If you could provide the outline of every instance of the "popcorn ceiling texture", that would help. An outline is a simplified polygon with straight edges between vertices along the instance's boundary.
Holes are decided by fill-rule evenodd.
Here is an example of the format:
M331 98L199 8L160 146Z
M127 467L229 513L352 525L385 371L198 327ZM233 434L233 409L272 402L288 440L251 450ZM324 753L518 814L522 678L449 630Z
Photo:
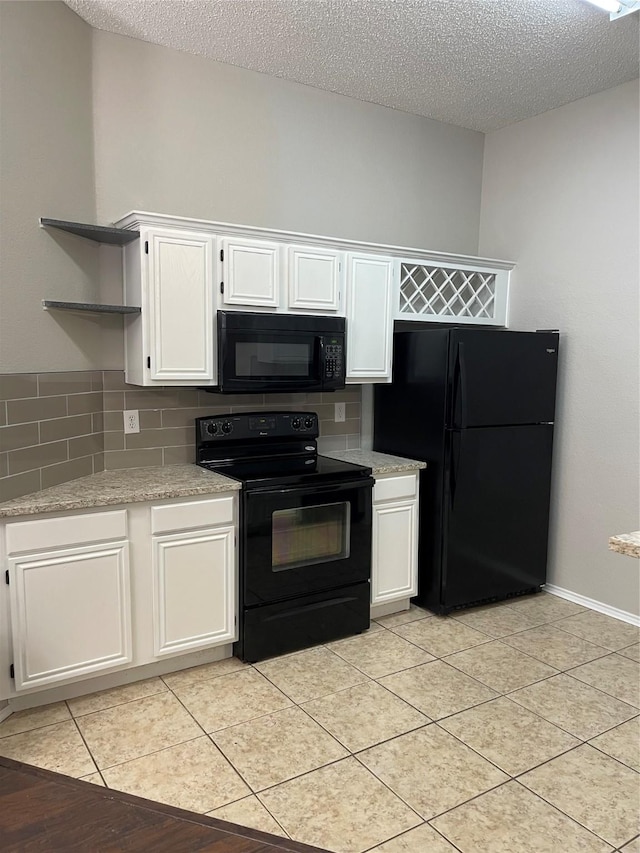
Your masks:
M630 15L611 23L608 14L580 0L291 0L147 0L66 0L66 4L93 27L363 100L486 133L638 77L638 14Z

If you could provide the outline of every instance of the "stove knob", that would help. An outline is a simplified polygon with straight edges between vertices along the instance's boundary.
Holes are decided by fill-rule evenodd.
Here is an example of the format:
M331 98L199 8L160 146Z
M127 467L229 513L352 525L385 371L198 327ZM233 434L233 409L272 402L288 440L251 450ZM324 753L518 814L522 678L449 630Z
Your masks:
M296 430L300 429L302 423L300 418L298 417L294 417L291 422L292 428Z
M314 418L310 416L306 416L304 420L304 427L307 429L311 429L314 425Z
M216 435L218 431L218 427L217 423L213 422L211 422L206 425L206 430L209 435Z
M224 434L228 434L232 432L233 427L231 422L227 421L224 421L222 425L222 431Z

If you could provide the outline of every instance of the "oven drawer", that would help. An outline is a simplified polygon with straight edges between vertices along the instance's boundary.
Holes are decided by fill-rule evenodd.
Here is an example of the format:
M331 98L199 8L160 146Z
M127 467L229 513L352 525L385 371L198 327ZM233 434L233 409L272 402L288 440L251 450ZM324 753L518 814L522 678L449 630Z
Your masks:
M323 643L362 632L368 629L370 624L370 584L365 582L322 593L300 597L294 601L282 602L246 610L243 615L242 641L236 647L235 652L245 661L254 662L299 649Z

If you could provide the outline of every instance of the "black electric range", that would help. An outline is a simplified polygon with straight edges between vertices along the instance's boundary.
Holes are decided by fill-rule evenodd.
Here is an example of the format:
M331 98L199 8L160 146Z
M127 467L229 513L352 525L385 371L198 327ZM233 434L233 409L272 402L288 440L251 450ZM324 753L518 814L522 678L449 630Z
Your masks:
M369 627L371 547L371 500L373 481L370 468L317 454L318 416L312 412L253 412L196 419L196 464L241 481L239 531L239 627L235 653L244 660L255 661L363 631Z

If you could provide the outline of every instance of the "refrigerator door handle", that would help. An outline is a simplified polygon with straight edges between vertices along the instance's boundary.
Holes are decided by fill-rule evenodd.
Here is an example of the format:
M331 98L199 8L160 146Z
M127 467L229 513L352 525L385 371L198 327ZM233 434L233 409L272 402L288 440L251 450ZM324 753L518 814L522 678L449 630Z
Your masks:
M457 358L459 369L459 379L458 390L460 397L460 428L467 428L467 404L466 383L465 348L463 342L458 342L458 349Z
M450 506L453 507L456 492L457 474L460 457L460 447L458 446L457 454L455 445L456 441L460 441L460 434L454 431L450 432L450 455L449 478L449 488Z

